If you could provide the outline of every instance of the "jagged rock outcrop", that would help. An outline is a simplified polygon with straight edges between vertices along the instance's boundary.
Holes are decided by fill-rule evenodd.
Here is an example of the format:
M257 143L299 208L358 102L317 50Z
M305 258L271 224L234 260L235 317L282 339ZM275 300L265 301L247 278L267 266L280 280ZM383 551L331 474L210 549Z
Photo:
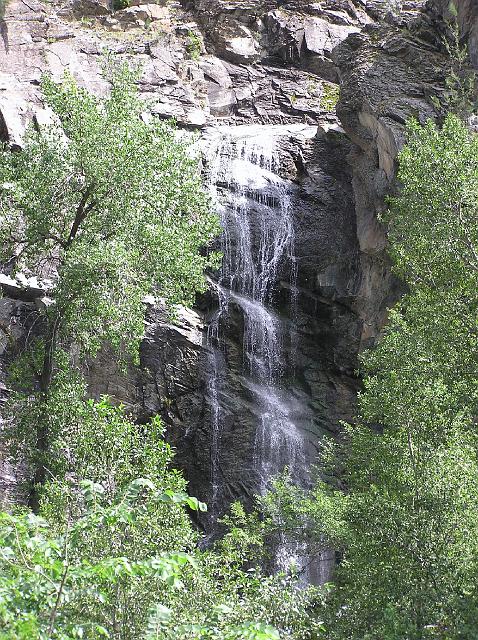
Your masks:
M396 21L371 25L360 33L351 36L334 50L334 59L340 75L341 96L337 109L337 114L348 136L355 145L349 158L352 167L358 240L360 247L362 283L353 306L364 320L363 344L369 344L378 333L385 320L387 307L396 300L400 292L400 286L391 275L386 254L386 234L377 217L385 207L385 197L394 191L398 152L404 144L406 119L413 117L423 123L438 116L432 101L442 96L448 67L447 56L440 40L440 26L429 3L409 3L409 10Z
M142 66L140 89L156 102L153 112L160 117L175 117L181 126L200 127L223 118L281 122L287 120L317 122L326 111L321 104L321 81L314 73L314 63L307 64L305 69L290 67L285 41L294 35L298 44L309 41L310 53L330 64L331 47L356 28L353 24L339 25L333 33L325 28L323 18L304 18L301 28L289 24L292 14L271 10L257 17L263 41L257 45L255 37L237 35L234 29L249 29L250 7L236 3L230 30L226 11L217 13L221 26L212 27L206 19L215 7L198 3L190 10L183 9L178 2L163 0L158 3L131 2L125 9L111 12L108 3L80 1L71 3L12 0L7 4L1 21L0 62L0 132L12 145L19 144L23 129L33 115L42 111L38 87L42 72L50 72L58 80L67 69L87 88L100 94L107 87L101 76L101 53L108 50L116 57L134 60ZM293 54L300 64L304 56ZM314 20L321 20L320 27L314 27Z
M134 59L142 65L141 90L156 101L154 112L161 117L175 117L181 126L201 127L217 120L270 122L317 122L328 113L323 102L323 79L337 82L338 76L332 53L335 47L349 35L358 32L380 15L379 6L389 6L386 2L368 2L343 0L339 2L228 2L224 0L201 0L181 3L171 0L145 3L135 0L122 10L113 11L108 1L76 0L71 3L58 0L51 2L9 0L1 21L0 64L0 133L9 138L12 145L18 144L25 125L35 112L41 112L38 85L42 72L50 72L58 80L67 69L91 90L101 93L107 88L101 77L101 53L108 49L115 57ZM387 8L382 17L386 19L390 13Z
M321 3L267 1L251 2L230 2L222 0L201 0L188 4L196 13L208 41L218 55L234 63L248 63L277 58L282 61L311 71L323 78L332 81L336 80L336 70L331 59L331 53L335 46L353 32L358 31L363 24L370 22L370 18L362 8L350 2L334 3L329 2Z

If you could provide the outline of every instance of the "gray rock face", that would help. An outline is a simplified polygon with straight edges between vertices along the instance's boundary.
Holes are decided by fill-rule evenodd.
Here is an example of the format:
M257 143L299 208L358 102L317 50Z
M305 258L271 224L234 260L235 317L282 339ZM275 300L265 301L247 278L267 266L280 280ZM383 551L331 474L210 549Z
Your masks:
M0 77L0 132L14 145L19 143L23 128L34 112L41 110L38 92L38 83L42 72L51 72L58 79L66 69L89 89L101 93L106 87L100 76L100 53L107 48L120 58L134 59L142 65L143 71L140 88L157 102L154 112L161 117L175 117L182 126L199 127L212 124L216 121L277 123L294 122L318 123L327 114L321 102L323 80L338 81L337 61L333 51L349 36L360 38L358 33L372 24L390 22L397 28L406 24L421 2L392 0L299 2L228 2L224 0L202 0L179 3L165 0L159 3L141 3L136 0L128 8L112 13L108 0L76 2L70 4L12 1L7 4L2 24L3 37L0 47L0 57L3 73ZM471 24L474 16L472 3L463 2L463 23ZM470 27L470 50L474 47L474 27ZM403 79L399 74L393 85L400 88Z
M295 13L287 13L281 10L275 10L268 14L265 21L266 29L266 41L272 54L278 55L284 60L290 62L296 62L301 66L323 78L334 82L338 80L335 66L332 61L331 54L334 48L349 35L360 30L356 25L340 21L337 25L326 18L311 16L304 16L299 19Z
M118 57L137 61L143 68L140 90L157 102L153 113L160 117L174 117L182 127L199 127L212 124L217 120L271 122L316 122L327 113L321 105L322 79L337 80L331 53L335 45L370 20L365 11L345 2L334 8L332 3L303 5L300 12L290 3L279 7L280 2L232 3L209 0L194 3L187 9L172 1L150 3L134 0L129 7L113 13L108 0L76 0L71 3L11 0L7 5L2 23L3 40L0 44L0 59L3 71L0 75L0 133L14 145L18 145L26 123L41 107L38 85L42 72L50 72L57 79L68 69L85 87L100 94L107 88L100 75L101 51L109 50Z
M455 0L455 6L458 12L458 21L460 30L467 42L468 50L471 62L475 68L478 68L478 4L473 0ZM443 0L434 0L429 2L429 9L430 13L434 14L439 21L447 20L451 21L454 19L449 10L450 2Z
M341 96L337 109L339 118L354 147L349 158L352 167L358 241L360 246L361 286L353 306L364 321L363 344L369 344L378 333L385 320L387 307L400 295L400 285L391 277L386 256L386 232L377 220L377 216L385 207L385 196L394 191L397 155L404 142L405 121L412 116L421 122L438 117L432 102L433 95L439 97L443 92L447 61L439 41L439 23L424 3L408 3L407 11L401 14L398 19L370 26L358 34L354 34L334 50L334 59L340 74Z

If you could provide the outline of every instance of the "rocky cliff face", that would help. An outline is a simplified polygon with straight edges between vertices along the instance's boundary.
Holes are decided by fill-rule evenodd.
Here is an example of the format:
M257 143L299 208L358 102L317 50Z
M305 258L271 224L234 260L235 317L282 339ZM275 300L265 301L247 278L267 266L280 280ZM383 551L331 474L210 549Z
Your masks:
M146 4L133 0L128 8L113 13L106 0L75 0L71 2L49 2L10 0L4 10L0 59L2 72L0 109L3 116L3 133L13 145L18 143L25 123L35 113L39 113L38 83L42 72L47 71L59 78L67 69L90 89L100 93L106 89L100 74L100 53L107 49L115 56L132 58L142 65L141 90L156 101L152 112L161 117L175 117L182 126L198 127L229 116L233 121L254 119L263 121L304 120L317 121L323 112L320 105L321 77L335 81L338 77L330 56L333 48L349 34L371 19L365 11L348 2L304 5L299 11L294 3L272 2L175 2L167 0Z
M458 22L462 36L462 39L467 45L471 63L476 68L478 68L478 5L472 0L461 0L455 3L458 15ZM443 21L452 20L453 17L450 11L450 3L445 0L435 0L429 7L430 12L435 18L438 24L438 30L443 29Z
M376 336L385 319L384 310L398 296L397 283L391 278L385 253L386 237L377 217L385 208L385 196L394 191L397 154L404 142L404 128L406 120L413 116L422 122L437 116L431 99L442 95L448 64L441 45L439 33L442 28L432 10L435 5L428 3L409 3L408 11L402 11L389 21L371 25L360 33L351 36L334 50L334 58L340 76L341 98L336 112L348 138L354 143L349 160L352 167L357 230L363 279L355 303L357 311L364 320L364 339L367 343Z
M13 147L20 144L25 123L35 117L40 124L50 117L38 98L40 74L46 70L59 79L65 69L98 94L107 89L100 73L102 50L109 49L116 57L138 61L143 66L139 89L153 101L152 112L158 117L175 117L181 127L200 129L203 142L205 179L220 202L232 265L211 276L212 287L193 310L183 310L179 323L171 324L159 308L149 308L147 334L141 350L142 368L120 376L106 353L88 368L91 394L107 393L129 405L141 421L157 411L162 415L194 493L214 503L217 517L232 498L250 499L263 483L265 470L276 471L270 459L295 464L298 477L304 483L322 433L335 433L341 420L353 417L358 380L355 373L357 352L374 341L385 321L387 308L401 292L391 275L385 252L386 238L376 216L384 207L384 196L394 188L396 157L403 140L404 123L410 115L423 119L436 116L430 98L442 94L446 62L439 38L446 3L405 0L323 0L319 2L272 0L204 0L142 4L135 0L125 9L113 12L107 0L76 0L72 3L9 0L1 23L0 134ZM22 309L34 310L31 284L16 283L2 302L1 322L20 328ZM459 16L475 60L477 15L474 3L461 0ZM264 295L241 280L237 266L249 256L252 271L268 281ZM273 361L276 346L283 369L264 379L261 360ZM266 256L274 244L274 272L259 270L259 256ZM336 116L332 100L336 83L340 83L341 95ZM214 174L214 158L221 158L228 175ZM4 484L12 486L10 469L5 469ZM285 241L277 243L277 229L283 228ZM214 383L219 360L221 385ZM256 126L254 135L243 125ZM267 219L278 223L267 228Z

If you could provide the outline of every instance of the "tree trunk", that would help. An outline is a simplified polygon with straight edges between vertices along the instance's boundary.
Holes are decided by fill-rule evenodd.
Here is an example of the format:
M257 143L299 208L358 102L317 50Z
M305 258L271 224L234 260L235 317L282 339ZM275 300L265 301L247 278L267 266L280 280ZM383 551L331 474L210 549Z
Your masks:
M45 339L43 360L41 373L39 379L39 399L40 407L38 415L37 423L34 427L36 431L36 445L34 469L29 498L29 505L34 513L38 513L39 509L40 489L46 480L47 464L47 457L49 445L49 435L48 431L49 409L48 403L50 394L60 322L60 315L56 314L50 321Z

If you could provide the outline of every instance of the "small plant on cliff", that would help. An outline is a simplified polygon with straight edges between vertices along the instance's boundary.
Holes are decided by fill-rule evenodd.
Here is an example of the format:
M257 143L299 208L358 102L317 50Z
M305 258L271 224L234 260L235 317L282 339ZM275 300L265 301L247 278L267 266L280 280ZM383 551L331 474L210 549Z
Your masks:
M0 235L1 259L14 265L14 270L50 277L50 299L39 314L37 338L30 340L23 354L24 377L11 398L14 419L29 416L30 447L34 469L33 485L42 484L48 474L48 457L51 415L51 396L60 346L67 353L73 341L78 354L93 356L107 342L122 361L138 359L138 346L144 330L144 295L157 292L172 305L191 302L196 291L204 289L204 269L216 260L202 251L218 232L218 224L203 190L197 166L170 124L156 120L146 123L142 117L144 106L135 89L135 74L127 67L110 67L111 93L106 99L99 99L81 88L68 75L59 86L46 76L42 82L43 95L59 120L52 125L28 131L22 149L14 154L5 148L0 153ZM33 490L32 505L36 507L37 497Z
M452 1L448 7L452 18L446 22L447 34L442 40L449 57L447 73L445 80L445 91L441 99L435 96L431 99L435 107L442 115L450 112L457 114L460 118L465 119L477 111L478 103L476 84L476 74L470 66L468 46L462 45L457 8Z
M321 90L320 105L322 109L328 112L333 112L335 109L340 96L340 87L335 84L327 82L323 82L321 86Z
M190 30L188 33L187 40L186 49L191 59L197 61L200 57L202 49L202 44L201 37L196 33Z
M7 5L9 1L10 0L0 0L0 21L3 21L5 18L5 14Z
M130 5L130 0L113 0L113 10L116 11L122 10L128 8Z

